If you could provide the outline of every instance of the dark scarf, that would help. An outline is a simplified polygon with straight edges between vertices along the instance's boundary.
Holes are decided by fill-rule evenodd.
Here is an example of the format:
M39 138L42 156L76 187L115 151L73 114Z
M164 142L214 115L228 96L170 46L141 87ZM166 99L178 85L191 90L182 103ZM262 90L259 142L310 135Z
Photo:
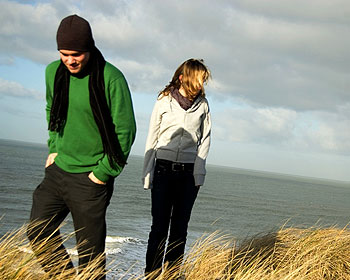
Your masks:
M101 137L103 145L104 153L107 154L109 162L112 168L114 167L116 162L120 166L124 166L126 161L116 134L115 129L105 95L104 73L104 69L106 62L100 51L95 47L90 54L90 58L88 63L79 75L89 74L89 93L90 104L96 124L97 124ZM56 72L54 86L54 93L51 111L50 113L49 130L51 131L55 131L62 134L67 117L68 105L69 83L71 74L62 61L61 62Z
M187 111L191 107L194 102L195 101L190 101L189 99L185 97L180 93L178 89L174 88L171 88L170 91L171 95L179 104L183 109Z

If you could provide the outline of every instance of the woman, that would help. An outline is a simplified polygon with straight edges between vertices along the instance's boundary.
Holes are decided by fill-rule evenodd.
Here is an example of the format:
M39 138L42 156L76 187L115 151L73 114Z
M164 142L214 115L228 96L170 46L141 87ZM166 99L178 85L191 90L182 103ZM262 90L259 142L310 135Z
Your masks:
M146 147L143 176L144 189L152 189L152 224L146 256L146 274L161 267L163 262L172 265L177 261L181 261L184 253L187 234L187 229L192 209L200 186L203 185L206 172L205 163L210 144L211 123L208 102L205 97L204 85L210 77L210 71L204 64L203 60L189 59L180 65L176 71L170 83L160 92L152 113ZM165 246L167 239L169 230L168 247Z

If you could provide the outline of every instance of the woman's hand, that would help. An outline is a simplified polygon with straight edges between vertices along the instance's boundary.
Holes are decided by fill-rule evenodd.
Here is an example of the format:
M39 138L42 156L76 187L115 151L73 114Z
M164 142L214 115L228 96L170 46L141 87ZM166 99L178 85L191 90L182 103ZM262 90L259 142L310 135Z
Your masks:
M102 181L95 177L95 176L92 171L88 176L90 180L97 184L104 185L106 185L106 183Z

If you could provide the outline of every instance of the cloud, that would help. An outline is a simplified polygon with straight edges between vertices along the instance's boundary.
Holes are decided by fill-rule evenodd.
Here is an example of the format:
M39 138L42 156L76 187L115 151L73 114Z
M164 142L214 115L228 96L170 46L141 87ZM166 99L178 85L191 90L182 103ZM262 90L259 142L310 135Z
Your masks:
M314 21L341 24L350 24L350 18L346 15L350 15L350 7L347 2L347 0L313 0L305 1L301 0L285 1L263 0L258 1L252 0L239 0L235 1L236 8L237 7L244 10L252 14L262 15L277 18L287 18L292 20L305 21Z
M0 33L0 51L5 54L10 58L16 56L26 58L38 63L46 63L51 59L55 49L54 35L57 29L54 25L58 20L55 8L48 3L39 3L35 5L22 4L11 1L1 1L0 18L1 18Z
M13 57L8 57L0 55L0 66L10 66L14 65L14 61Z
M302 113L292 110L280 108L257 108L251 107L228 109L213 116L214 127L213 128L213 137L217 137L218 140L228 140L236 143L259 144L263 144L300 152L320 152L337 154L342 155L350 155L350 120L349 115L350 103L339 107L336 113L332 112L320 112L322 111Z
M338 105L350 102L348 73L350 38L348 32L350 9L347 1L296 1L277 3L271 0L257 1L170 1L113 1L109 0L97 1L71 1L56 0L52 2L41 2L31 5L7 1L2 1L0 33L0 50L11 56L22 56L44 64L57 57L55 53L55 35L60 18L75 12L89 19L93 29L97 45L109 60L122 67L137 91L154 92L153 84L159 86L168 81L169 76L182 61L190 57L203 57L212 70L216 87L213 94L223 97L235 96L244 99L248 103L287 108L300 111L315 110L323 110L336 111Z
M303 130L306 141L308 141L310 149L316 149L348 156L350 155L350 112L349 114L350 107L350 103L338 107L337 113L323 112L315 112L314 118L319 121L317 122L307 130Z
M246 108L239 108L231 110L226 110L214 117L214 124L215 122L214 130L217 130L215 134L222 140L229 138L232 142L264 142L272 144L271 141L277 143L289 140L294 128L294 123L297 119L297 115L295 111L278 108L257 108L248 107Z
M209 82L207 90L213 115L213 141L219 140L227 145L235 144L241 147L268 147L267 151L289 151L305 155L315 153L335 156L350 155L350 73L348 69L350 64L350 38L348 34L350 23L350 3L346 0L277 1L273 0L216 0L171 1L157 0L152 1L132 0L94 0L14 1L0 0L0 66L14 67L19 57L37 64L45 65L58 58L55 39L57 27L63 17L75 13L88 19L91 24L97 46L108 60L122 70L126 77L135 98L141 99L137 112L140 137L146 136L148 123L143 121L150 111L157 92L167 84L178 65L190 57L203 58L211 70L214 79ZM36 91L26 88L24 80L8 81L0 77L0 96L39 98L40 94ZM230 149L226 156L231 162L233 153ZM227 150L227 146L222 145L222 149Z
M3 96L19 97L34 98L40 100L44 99L43 98L43 94L40 92L35 90L29 89L20 84L16 82L10 81L0 78L0 98L5 97Z

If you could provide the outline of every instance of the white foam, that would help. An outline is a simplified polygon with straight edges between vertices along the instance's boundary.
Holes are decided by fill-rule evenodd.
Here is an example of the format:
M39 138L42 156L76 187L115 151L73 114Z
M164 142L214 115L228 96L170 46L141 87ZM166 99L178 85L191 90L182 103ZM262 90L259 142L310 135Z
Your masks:
M78 256L78 251L75 249L66 249L69 255Z
M26 247L22 247L24 246L20 247L19 246L19 250L25 253L32 254L33 252L30 248Z
M105 251L107 255L113 255L122 253L122 250L119 248L114 248L112 249L106 249L106 251Z
M141 243L141 240L137 238L129 237L125 237L111 236L107 236L106 239L106 243Z
M106 241L106 243L125 243L130 244L135 243L139 243L142 241L138 239L130 237L120 237L114 236L116 237L107 236ZM109 255L121 254L122 253L122 249L118 248L106 248L106 254ZM76 249L72 248L66 248L68 254L72 256L78 256L78 252ZM18 248L22 251L22 252L31 254L33 252L30 248L23 246Z
M72 248L71 249L67 248L69 249L66 249L68 254L70 255L77 256L78 256L78 254L77 250ZM22 252L32 254L33 252L30 248L24 247L19 247L19 248Z

